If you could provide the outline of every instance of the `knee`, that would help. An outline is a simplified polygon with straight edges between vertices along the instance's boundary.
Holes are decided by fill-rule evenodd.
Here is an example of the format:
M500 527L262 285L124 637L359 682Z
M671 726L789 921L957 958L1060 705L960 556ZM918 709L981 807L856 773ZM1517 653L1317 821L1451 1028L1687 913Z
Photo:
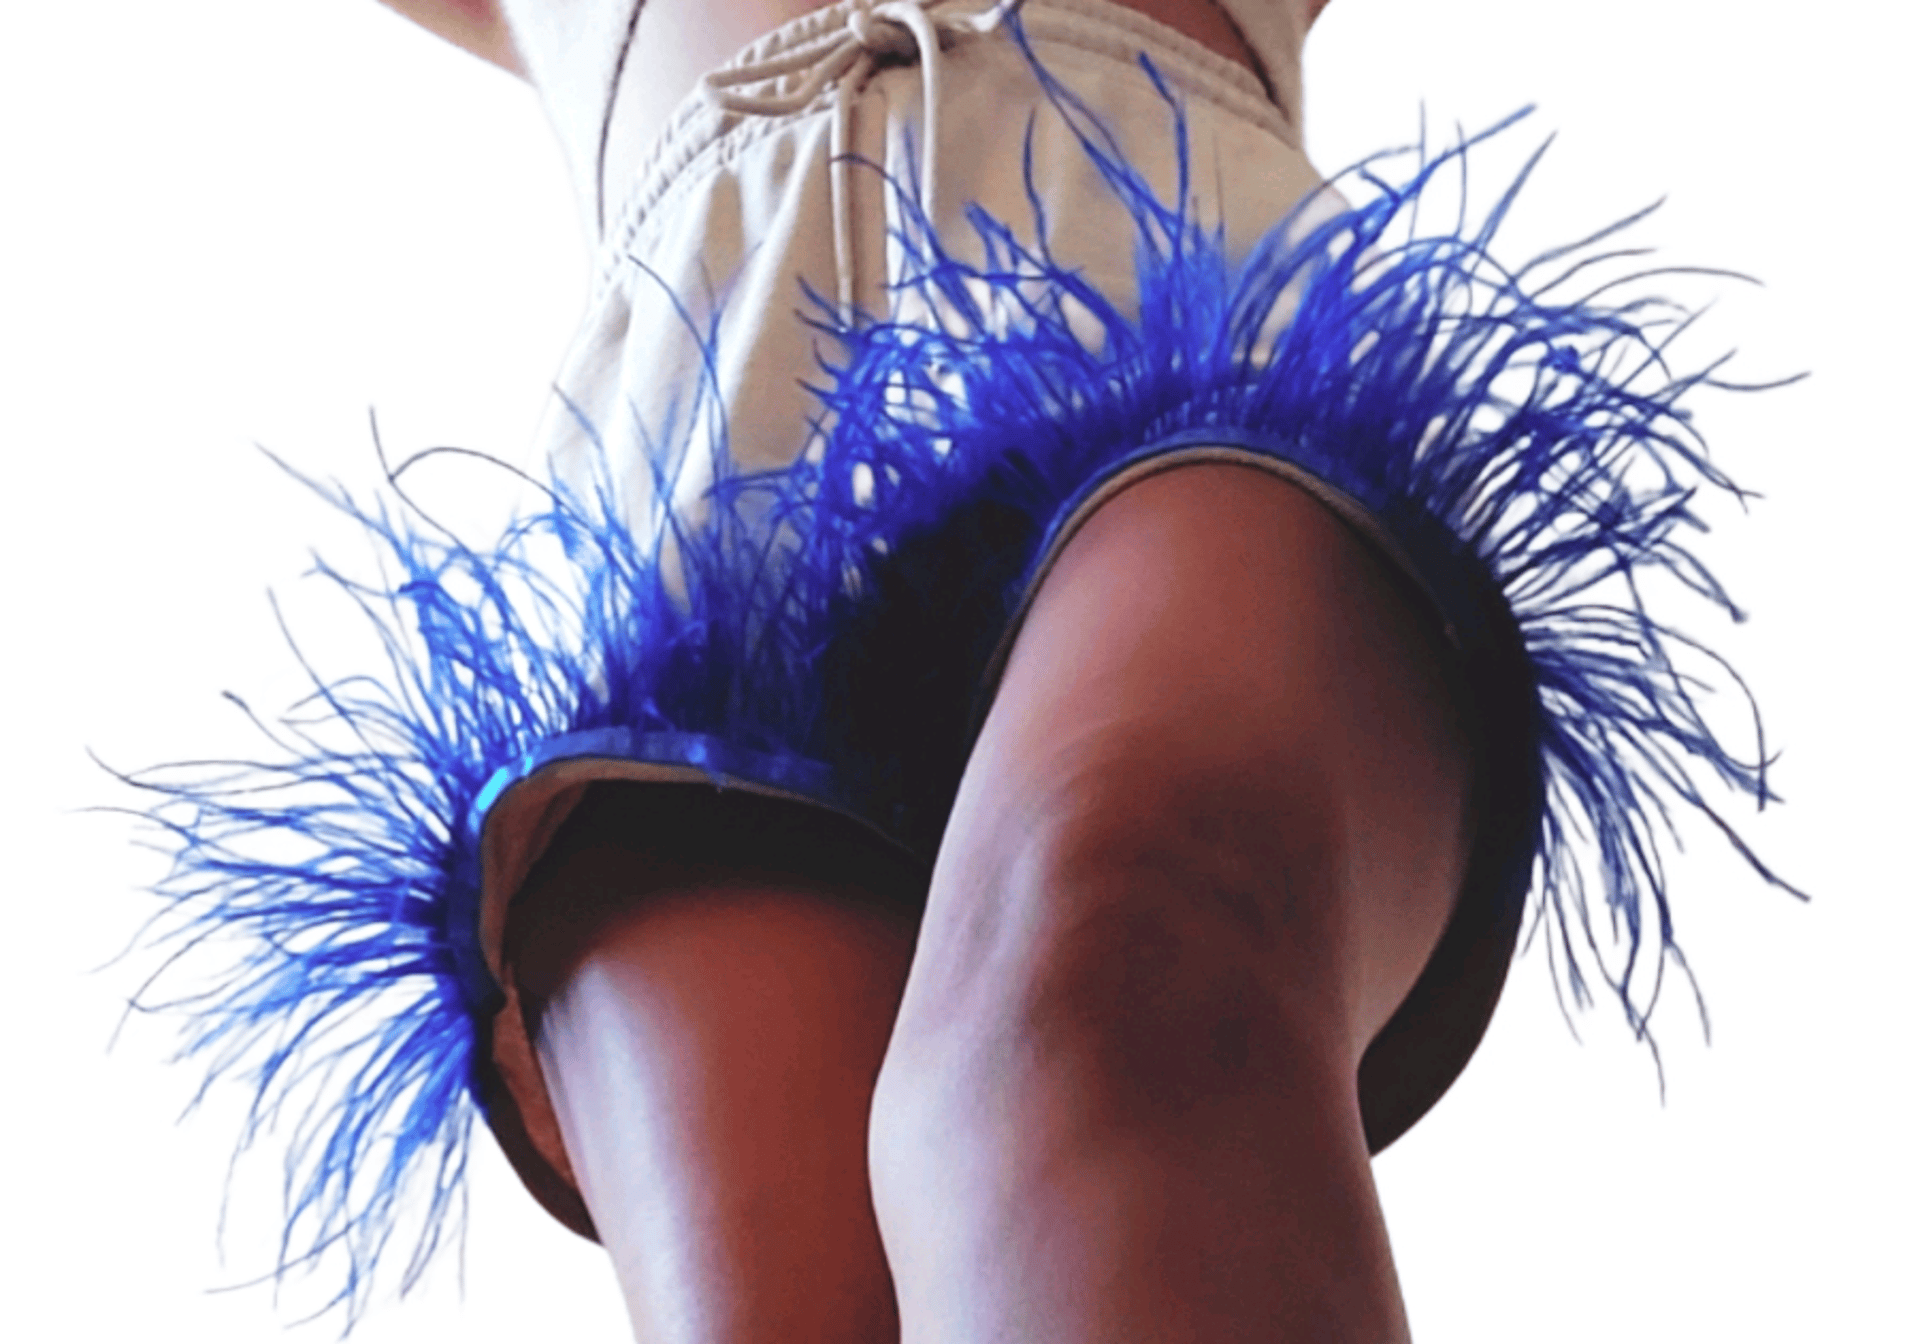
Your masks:
M1430 633L1371 554L1315 501L1262 475L1223 468L1169 472L1111 501L1063 551L1024 624L963 777L941 850L875 1118L952 1104L960 1115L1029 1086L1079 1114L1171 1107L1324 1077L1352 1092L1359 1057L1417 978L1449 915L1465 864L1471 758Z
M966 1107L1031 1104L1040 1095L1049 1114L1110 1124L1157 1124L1207 1103L1292 1085L1307 1073L1350 1077L1359 1057L1353 1052L1348 914L1341 897L1337 848L1309 799L1297 800L1290 817L1279 817L1233 780L1162 777L1155 783L1117 781L1068 805L1058 798L1029 812L986 887L968 893L963 918L931 906L881 1087L911 1094L917 1107L940 1095Z
M1457 877L1442 863L1427 881L1412 882L1398 866L1384 872L1337 773L1308 751L1227 760L1169 742L1107 740L1078 769L1055 772L1043 788L1029 775L1016 800L958 816L943 851L884 1073L876 1120L891 1125L897 1108L941 1124L995 1107L1076 1117L1075 1124L1157 1124L1176 1116L1288 1090L1354 1093L1359 1058L1414 983L1444 925Z
M1133 487L1103 507L1064 550L1023 627L961 784L936 874L920 961L967 976L1011 950L1070 965L1088 940L1081 922L1145 903L1164 917L1242 933L1250 955L1285 986L1322 986L1328 966L1340 967L1354 1034L1371 1038L1415 980L1453 905L1470 845L1472 755L1446 655L1428 621L1383 563L1315 500L1263 473L1220 466L1172 471Z
M1025 973L1002 986L1012 1040L1061 1108L1107 1128L1154 1130L1294 1090L1310 1077L1336 1087L1356 1069L1340 913L1323 868L1302 860L1254 874L1237 857L1194 862L1183 847L1161 848L1136 843L1070 862L1049 879L1048 897L1072 914L1057 918L1053 934L1034 943Z
M1168 1057L1202 1047L1239 1019L1241 1005L1262 1004L1265 1019L1281 1021L1297 1036L1321 1035L1338 1028L1347 1011L1344 971L1352 932L1338 829L1329 796L1302 772L1276 788L1231 772L1170 770L1149 781L1118 779L1115 793L1040 830L1015 874L1014 908L1020 918L1019 1002L1035 1027L1070 1036L1088 1033L1148 1041Z

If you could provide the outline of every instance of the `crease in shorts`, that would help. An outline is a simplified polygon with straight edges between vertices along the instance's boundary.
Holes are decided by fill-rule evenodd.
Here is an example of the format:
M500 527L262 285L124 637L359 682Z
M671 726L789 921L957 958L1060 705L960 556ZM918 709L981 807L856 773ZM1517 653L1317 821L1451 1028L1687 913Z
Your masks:
M618 50L603 109L595 158L595 223L596 237L604 235L606 223L606 164L618 99L628 58L637 34L639 22L647 0L634 0Z

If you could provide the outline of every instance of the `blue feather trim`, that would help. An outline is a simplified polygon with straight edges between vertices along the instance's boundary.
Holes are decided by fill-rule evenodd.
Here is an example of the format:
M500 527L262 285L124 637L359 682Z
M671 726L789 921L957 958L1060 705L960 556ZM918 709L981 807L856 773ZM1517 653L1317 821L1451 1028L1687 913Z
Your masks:
M368 584L321 564L386 641L383 676L313 677L313 697L266 733L268 760L174 766L135 775L174 854L159 929L178 958L215 956L216 988L170 1004L186 1015L183 1053L253 1089L246 1144L286 1126L288 1226L277 1261L282 1274L344 1256L346 1279L332 1300L354 1320L402 1219L420 1226L401 1279L413 1283L454 1215L482 1078L473 1016L489 1012L494 992L473 944L478 832L488 800L558 749L690 758L661 740L716 744L877 825L918 854L933 854L971 742L982 676L1056 524L1090 486L1144 449L1191 442L1238 444L1291 461L1364 504L1416 559L1452 621L1473 623L1473 591L1497 590L1522 642L1538 703L1517 709L1536 745L1544 807L1531 833L1535 908L1577 1003L1597 972L1642 1033L1653 996L1638 960L1678 961L1660 856L1675 807L1726 827L1694 781L1702 773L1761 803L1770 799L1763 749L1747 762L1723 747L1702 713L1701 648L1643 605L1643 581L1661 575L1736 618L1732 602L1685 544L1700 491L1740 492L1708 459L1680 403L1716 372L1670 373L1664 348L1686 313L1587 279L1632 219L1510 271L1491 252L1525 171L1481 222L1423 235L1408 227L1420 197L1475 141L1422 160L1398 183L1375 161L1347 176L1366 201L1313 227L1282 225L1241 258L1196 214L1186 182L1184 121L1163 85L1184 165L1178 199L1159 200L1097 117L1035 64L1052 103L1136 221L1137 308L1129 314L1051 258L1037 204L1030 231L973 211L966 251L932 234L908 186L895 183L907 269L896 290L929 319L843 315L816 295L810 320L837 354L819 369L816 449L779 474L721 475L698 527L668 513L647 536L623 526L607 476L589 491L553 486L494 544L472 548L411 505L397 469L376 501L307 482L367 528L399 581ZM729 460L711 385L665 440Z

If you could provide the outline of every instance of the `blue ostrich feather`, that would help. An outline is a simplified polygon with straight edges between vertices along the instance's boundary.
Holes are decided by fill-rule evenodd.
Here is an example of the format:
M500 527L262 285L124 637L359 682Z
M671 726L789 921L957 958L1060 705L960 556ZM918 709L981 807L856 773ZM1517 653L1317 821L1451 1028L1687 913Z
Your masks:
M461 1181L484 1080L475 1024L498 1000L473 945L479 826L501 788L571 741L695 744L681 760L754 759L929 856L935 851L983 703L982 679L1057 524L1095 483L1132 459L1182 443L1229 443L1284 458L1362 503L1421 563L1443 607L1456 584L1497 590L1522 641L1538 704L1520 707L1537 747L1544 804L1533 834L1533 911L1572 1001L1584 1006L1604 982L1641 1035L1676 947L1663 862L1678 814L1704 815L1774 884L1709 800L1702 781L1761 804L1773 798L1756 714L1751 758L1722 744L1704 710L1716 686L1752 702L1739 678L1644 600L1653 580L1737 619L1734 603L1690 549L1701 494L1741 495L1707 454L1684 406L1689 393L1723 385L1718 366L1675 373L1667 349L1689 314L1653 295L1621 237L1639 215L1512 268L1493 247L1533 161L1482 216L1427 230L1415 220L1421 198L1480 141L1365 163L1342 179L1359 205L1283 221L1242 256L1195 204L1178 100L1142 60L1166 99L1182 172L1173 197L1158 197L1108 127L1035 62L1036 76L1133 222L1137 292L1124 307L1052 257L1038 192L1020 225L972 209L960 237L937 236L908 183L893 182L902 266L887 313L847 313L814 294L806 317L821 337L813 447L782 472L733 473L711 368L650 444L657 499L672 500L672 464L706 452L718 473L698 523L667 509L642 533L625 521L607 469L587 484L525 482L531 502L499 538L475 547L434 522L406 492L404 463L373 500L306 482L367 529L382 558L374 580L317 564L380 633L380 672L333 677L308 664L312 695L263 732L262 760L188 763L134 774L172 858L156 930L173 954L138 1003L184 1015L183 1053L252 1089L244 1146L285 1135L287 1227L276 1262L281 1275L344 1259L337 1305L352 1325L401 1225L418 1226L400 1281L410 1287L462 1212ZM211 988L170 998L160 991L191 963L211 966Z

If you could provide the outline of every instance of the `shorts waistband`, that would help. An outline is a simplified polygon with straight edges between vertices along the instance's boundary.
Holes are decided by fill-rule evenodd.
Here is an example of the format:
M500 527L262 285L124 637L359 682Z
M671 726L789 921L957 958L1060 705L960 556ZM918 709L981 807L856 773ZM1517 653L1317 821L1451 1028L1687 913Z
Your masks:
M1297 49L1284 70L1272 69L1283 60L1282 45L1268 40L1254 47L1278 96L1293 95L1293 106L1276 103L1261 79L1245 67L1136 10L1104 0L957 0L906 0L938 20L985 15L998 8L1017 16L1018 26L1035 49L1063 46L1131 63L1143 54L1183 97L1205 99L1236 118L1259 125L1296 150L1301 146ZM637 231L677 180L725 158L745 143L800 118L822 114L832 108L836 81L829 79L804 106L773 114L744 112L723 107L703 86L684 99L623 189L607 192L615 204L600 241L599 280L621 265ZM730 91L773 103L803 91L816 62L829 59L863 13L874 10L873 0L840 0L769 32L709 75L703 85L725 84ZM769 77L752 83L728 81L726 76L763 68ZM1003 24L976 40L1011 41ZM614 164L609 175L626 171Z

